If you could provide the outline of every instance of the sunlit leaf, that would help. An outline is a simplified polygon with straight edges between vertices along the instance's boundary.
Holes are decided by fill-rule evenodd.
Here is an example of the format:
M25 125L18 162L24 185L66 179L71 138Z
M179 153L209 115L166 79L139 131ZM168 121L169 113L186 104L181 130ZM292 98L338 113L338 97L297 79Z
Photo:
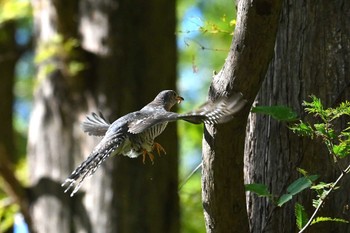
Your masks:
M333 222L344 223L348 223L350 222L344 219L339 218L323 217L318 217L314 219L311 224L312 225L316 223L329 221Z
M308 217L304 207L301 204L297 203L296 202L295 207L296 224L299 230L301 230L305 225L308 221Z
M30 17L31 13L31 6L30 1L26 1L25 0L21 1L5 1L1 2L0 13L0 24L5 21L10 20L14 20L22 18Z
M268 187L266 185L262 184L255 183L253 184L246 184L245 186L245 190L248 191L254 192L256 194L261 197L270 197L271 195L269 191L268 192Z
M331 187L333 183L328 183L320 182L319 184L312 186L311 185L311 189L318 190L328 189L331 188Z
M235 20L231 20L229 24L231 25L229 26L236 26L236 20L234 19Z
M257 113L269 115L275 119L281 121L295 121L297 118L297 113L290 108L285 106L257 106L252 109L252 112Z

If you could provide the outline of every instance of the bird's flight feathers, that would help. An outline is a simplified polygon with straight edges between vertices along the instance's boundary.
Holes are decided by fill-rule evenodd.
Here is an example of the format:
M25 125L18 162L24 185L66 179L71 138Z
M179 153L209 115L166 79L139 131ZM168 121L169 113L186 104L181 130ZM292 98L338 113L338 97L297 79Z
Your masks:
M133 121L129 123L129 132L135 134L141 133L148 128L160 123L164 122L168 122L175 121L180 119L196 124L204 123L213 124L224 123L232 119L234 114L241 110L246 103L246 101L243 97L241 93L238 93L229 98L225 98L223 97L213 102L209 100L196 110L188 113L183 114L173 113L175 112L160 111L153 114L145 114L143 118L138 120Z
M109 121L107 121L104 117L100 111L98 114L98 115L95 113L91 113L91 115L88 115L82 123L81 126L84 132L94 136L104 136L108 129L110 125Z

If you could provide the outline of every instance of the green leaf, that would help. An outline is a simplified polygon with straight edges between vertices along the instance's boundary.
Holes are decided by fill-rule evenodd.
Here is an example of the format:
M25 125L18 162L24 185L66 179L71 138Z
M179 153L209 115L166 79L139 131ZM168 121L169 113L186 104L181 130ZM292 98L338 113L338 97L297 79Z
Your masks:
M314 219L311 224L312 225L316 223L329 221L343 223L348 223L350 222L344 219L339 218L323 217L318 217Z
M252 112L257 113L259 113L269 115L275 119L281 121L293 121L297 120L297 113L290 108L285 106L257 106L252 109Z
M311 189L318 190L322 190L332 188L330 187L334 184L332 183L328 183L320 182L320 183L311 187Z
M281 196L277 202L277 205L281 207L281 206L287 202L292 199L293 195L295 195L307 188L311 187L312 183L320 176L317 175L310 175L312 176L307 176L299 178L287 187L287 191L288 193Z
M309 96L312 98L312 102L308 102L304 101L303 104L304 107L305 105L305 111L310 113L314 113L322 117L324 115L324 111L323 106L320 99L313 95Z
M346 147L344 144L340 144L338 145L334 145L332 148L333 153L337 156L341 156Z
M305 169L299 168L297 168L297 171L304 176L307 176L308 174L308 173Z
M319 123L321 124L314 124L314 126L317 132L318 131L321 135L325 135L326 133L326 125L323 123Z
M302 136L308 136L312 138L314 133L314 131L312 127L307 123L300 121L300 123L296 124L293 125L289 127L293 132L298 134Z
M283 206L284 204L292 199L293 195L289 194L285 194L283 195L278 199L277 204L279 207Z
M296 224L299 230L301 230L305 225L308 221L309 218L308 217L306 212L304 208L301 204L297 203L296 202L295 207Z
M318 199L314 199L312 200L312 204L315 209L318 208L318 207L321 203L321 199L320 198ZM324 192L323 191L321 195L323 195Z
M271 195L269 191L268 190L267 186L263 184L254 183L252 184L247 184L245 185L245 189L246 191L250 191L255 193L260 197L270 197Z
M71 76L75 76L76 75L81 71L85 69L85 67L84 63L80 62L72 61L68 64L68 70Z
M320 176L316 175L312 175L310 176L302 177L298 179L288 186L287 190L290 194L294 195L298 193L307 188L311 187L313 181L314 181Z
M342 141L344 142L339 143L339 145L334 145L332 148L333 153L337 156L341 158L343 158L349 155L350 153L350 142L346 141Z

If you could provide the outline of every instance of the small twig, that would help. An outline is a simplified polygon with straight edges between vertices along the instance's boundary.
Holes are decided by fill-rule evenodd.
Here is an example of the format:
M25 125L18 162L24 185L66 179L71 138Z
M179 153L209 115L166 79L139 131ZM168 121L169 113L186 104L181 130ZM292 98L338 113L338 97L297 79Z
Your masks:
M179 187L179 192L182 188L193 175L202 165L202 162L193 170L192 171L181 184Z
M219 52L226 52L230 51L227 49L223 49L211 48L201 44L201 43L193 39L190 39L186 38L185 37L184 42L187 45L185 46L190 46L189 40L190 41L198 46L201 50L205 50Z
M325 201L326 197L332 192L337 185L337 184L344 176L344 174L347 174L350 170L350 164L340 175L323 197L322 197L320 202L312 215L309 220L306 224L298 233L301 233L305 231L310 224L311 226L311 224L317 213L318 212Z

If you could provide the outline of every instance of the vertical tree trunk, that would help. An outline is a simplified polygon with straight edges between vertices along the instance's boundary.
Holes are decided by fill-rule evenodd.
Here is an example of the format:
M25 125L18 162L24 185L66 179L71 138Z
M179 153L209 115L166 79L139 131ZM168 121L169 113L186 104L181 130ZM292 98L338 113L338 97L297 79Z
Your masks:
M15 72L16 64L20 55L20 51L17 46L16 41L16 22L11 20L1 22L0 29L1 38L0 41L0 78L1 82L0 87L0 107L1 111L0 118L0 166L1 186L9 197L18 205L28 225L28 229L32 230L31 218L30 218L28 197L26 195L25 189L15 176L14 169L14 165L18 160L18 152L15 146L15 139L13 122L14 96Z
M250 106L258 91L272 57L280 10L281 6L280 1L276 0L262 1L258 0L253 2L241 0L238 5L237 23L230 52L222 70L215 76L210 88L209 98L214 99L221 95L230 95L237 91L242 92L248 103L242 114L230 123L220 126L214 126L206 125L203 143L203 171L202 177L204 214L207 232L214 233L249 232L245 200L245 192L243 184L243 162L246 119Z
M12 21L8 21L0 24L0 32L2 35L0 42L0 75L1 79L0 92L0 108L2 113L0 115L0 132L2 132L0 135L0 144L6 149L7 153L12 155L13 157L8 159L13 162L15 153L13 125L12 123L14 97L13 92L14 83L15 79L15 67L17 60L19 56L15 40L15 23Z
M319 96L327 107L335 106L341 101L349 98L349 87L350 81L348 60L350 51L350 30L348 26L350 22L350 3L346 1L318 1L312 2L286 0L283 5L283 9L277 36L274 59L271 63L265 80L257 98L257 104L262 105L272 105L281 104L291 106L303 116L301 103L312 94ZM273 193L279 195L286 192L286 187L297 178L296 166L303 168L314 174L320 174L322 180L329 182L334 181L340 172L329 164L327 153L323 145L300 138L287 129L286 125L265 116L250 114L247 132L245 161L246 173L246 183L263 183L268 185ZM294 212L295 199L282 208L274 208L271 203L254 195L249 195L247 199L250 224L252 232L296 232ZM348 199L350 182L348 178L326 203L320 215L349 219L350 212L345 208L349 203ZM321 223L311 227L309 232L349 232L349 224L329 223ZM306 205L310 214L313 209L311 205L315 195L310 192L304 192L298 196L298 201Z
M53 73L45 74L36 92L35 103L30 125L29 144L29 156L34 198L33 211L34 221L38 232L160 232L179 232L177 184L177 151L175 125L169 126L166 132L160 136L159 141L167 151L167 155L156 159L154 167L149 164L143 165L141 159L132 159L120 156L108 159L94 175L83 184L81 190L73 199L64 193L60 184L79 163L83 161L99 140L83 135L79 127L79 123L87 112L101 110L110 120L114 120L124 114L138 109L153 99L161 89L175 89L176 69L175 14L175 3L171 1L164 2L152 1L61 1L35 0L34 3L37 44L44 44L58 32L65 40L81 37L82 48L75 48L67 59L57 56L52 58L58 68ZM86 70L74 76L67 75L67 63L78 60L84 64ZM46 67L42 65L39 73Z

